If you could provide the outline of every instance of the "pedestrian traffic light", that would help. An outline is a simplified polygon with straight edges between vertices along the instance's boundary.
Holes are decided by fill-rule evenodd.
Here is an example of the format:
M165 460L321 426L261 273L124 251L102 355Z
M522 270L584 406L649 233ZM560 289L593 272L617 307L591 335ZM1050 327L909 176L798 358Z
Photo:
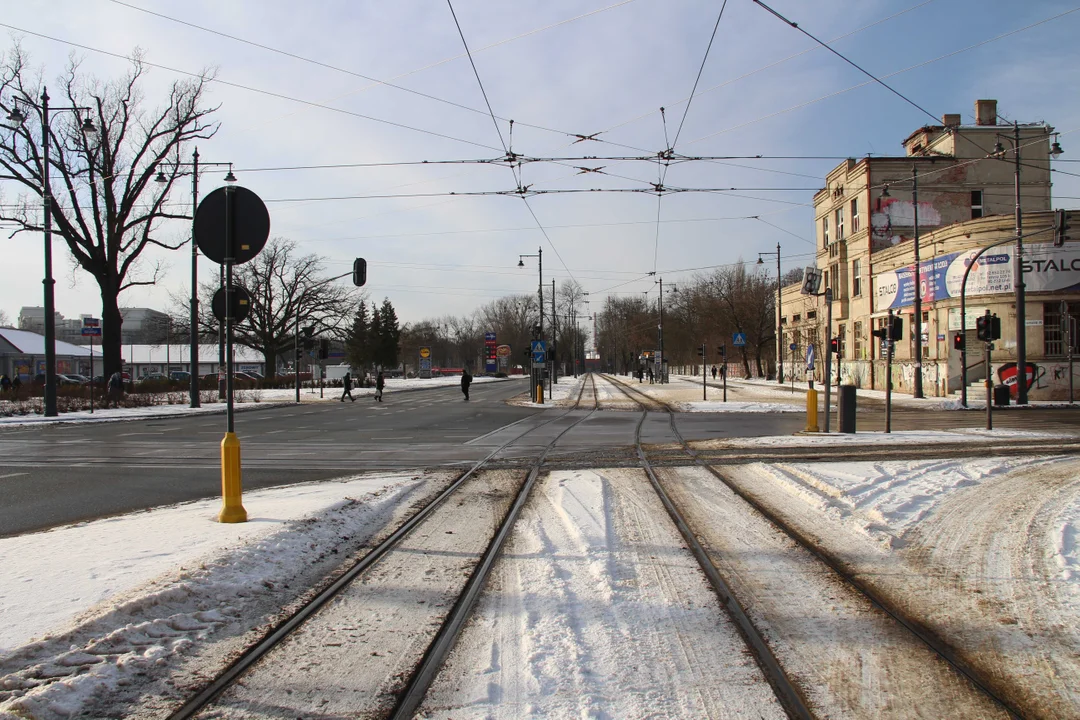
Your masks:
M329 358L329 339L325 338L320 338L319 343L318 359L323 360Z
M726 345L727 344L718 346L718 355L722 358L726 358Z
M303 333L303 346L306 351L310 351L314 349L314 340L313 336L314 330L314 326L306 326L301 329Z
M1060 247L1071 239L1069 235L1070 228L1069 223L1069 217L1067 211L1063 209L1055 210L1054 228L1055 232L1054 247Z
M541 333L541 325L537 324L533 325L531 330L532 334L531 339L534 340L539 340Z
M363 258L357 258L354 260L353 271L353 282L355 286L360 287L366 284L366 273L367 269L366 260Z
M956 332L953 339L954 349L962 352L965 348L965 337L964 333Z
M830 339L830 352L837 355L839 357L841 353L841 349L839 340L839 336Z
M891 316L891 324L888 335L889 339L895 341L899 341L903 339L903 322L902 317L898 315Z
M705 349L706 348L702 347L697 350L699 357L705 358Z

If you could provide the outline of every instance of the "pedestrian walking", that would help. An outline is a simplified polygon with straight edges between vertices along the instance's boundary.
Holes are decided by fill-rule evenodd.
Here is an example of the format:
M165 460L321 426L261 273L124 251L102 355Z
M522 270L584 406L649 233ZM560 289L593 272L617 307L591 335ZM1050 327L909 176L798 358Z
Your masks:
M375 386L376 387L375 398L377 402L382 402L385 383L383 372L379 371L377 375Z
M0 376L0 391L7 393L11 387L11 381L5 373Z
M111 400L117 409L124 394L124 385L122 376L120 372L116 371L110 377L108 383L108 388L106 398L106 410Z
M651 367L647 368L647 373L650 384L653 384L654 376L653 371Z
M473 379L468 369L466 367L463 371L461 382L461 388L464 395L464 400L469 402L469 387Z
M712 378L715 380L717 377L717 367L714 365L711 370L712 374Z
M11 388L12 392L16 392L20 389L21 385L21 380L20 376L18 372L16 372L13 377L11 381Z
M355 402L355 397L353 397L351 393L352 387L352 376L347 372L343 378L343 385L344 391L340 402L344 402L345 397L348 397L351 401Z

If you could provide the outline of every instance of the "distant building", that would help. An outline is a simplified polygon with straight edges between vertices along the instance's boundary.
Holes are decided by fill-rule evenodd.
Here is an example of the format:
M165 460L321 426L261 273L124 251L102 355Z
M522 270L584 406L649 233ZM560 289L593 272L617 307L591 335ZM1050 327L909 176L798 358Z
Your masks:
M916 363L914 337L914 240L916 211L918 216L922 313L922 370L924 395L944 395L958 391L961 381L960 354L953 344L960 327L960 285L964 270L981 247L1015 236L1013 125L998 125L995 100L976 101L976 124L963 126L960 115L944 115L942 124L923 126L904 139L905 156L849 159L832 170L814 199L817 246L816 267L823 272L822 288L833 288L833 326L827 329L824 298L800 295L800 284L783 287L780 348L785 352L785 366L804 378L806 345L813 343L818 352L814 371L820 381L827 338L839 337L842 350L841 378L860 386L885 389L885 347L870 331L883 326L890 311L903 319L904 335L894 348L893 389L911 394ZM1019 194L1024 238L1025 307L1029 397L1036 400L1067 397L1071 354L1080 354L1080 227L1073 231L1075 241L1055 248L1050 180L1052 126L1041 124L1018 125L1021 159ZM976 338L975 317L988 309L1000 318L1002 334L992 355L994 383L1011 385L1016 396L1016 317L1012 262L1015 244L1006 243L981 256L966 286L968 383L983 382L982 345ZM1006 150L1004 160L991 157L999 140ZM913 200L913 175L917 176L917 207Z
M43 335L26 330L5 328L0 328L0 373L4 373L11 377L19 376L22 382L29 382L37 375L45 373L45 345ZM91 365L90 349L59 341L56 344L56 369L58 373L65 374L72 373L90 375ZM101 358L96 349L95 373L101 373Z
M121 336L122 344L166 342L171 332L171 320L168 314L148 308L119 308L122 317ZM54 314L56 339L77 344L82 343L82 334L83 318L100 316L86 314L82 314L77 318L66 318L58 312ZM20 309L18 324L19 329L44 334L44 308L36 306L27 306Z

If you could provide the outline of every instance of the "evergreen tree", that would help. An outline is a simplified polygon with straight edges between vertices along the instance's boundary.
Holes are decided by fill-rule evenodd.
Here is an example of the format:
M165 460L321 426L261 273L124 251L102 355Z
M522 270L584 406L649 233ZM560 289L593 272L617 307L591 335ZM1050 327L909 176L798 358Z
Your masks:
M382 334L381 326L382 322L379 310L373 302L371 309L371 321L368 329L367 338L367 342L369 350L367 361L377 366L384 366L379 338Z
M349 363L352 367L362 370L370 364L372 351L370 339L370 324L369 313L366 303L360 302L353 322L346 341L346 356Z
M381 322L377 340L380 350L381 364L386 368L397 368L399 361L399 346L401 331L395 310L388 298L384 298L379 314Z

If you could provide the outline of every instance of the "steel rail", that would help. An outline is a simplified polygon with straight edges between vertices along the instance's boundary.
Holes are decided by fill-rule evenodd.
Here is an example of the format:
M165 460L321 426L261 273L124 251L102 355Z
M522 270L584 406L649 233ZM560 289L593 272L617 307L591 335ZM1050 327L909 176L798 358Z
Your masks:
M669 425L673 436L696 465L705 469L777 528L834 572L837 576L865 597L873 605L910 632L976 687L997 703L1012 717L1018 719L1023 716L1010 704L990 689L980 673L959 658L956 650L933 631L898 611L894 611L887 600L844 568L844 563L837 557L788 525L765 505L745 492L700 457L689 445L677 428L673 412L669 411ZM708 568L720 575L702 548L698 555L699 542L668 497L646 457L638 435L637 444L638 454L654 486L686 541L693 549L711 583L712 577ZM738 604L733 597L731 603ZM746 622L753 626L747 617Z
M499 453L525 436L565 416L568 412L544 421L525 430L502 444L459 476L428 504L413 515L383 541L355 563L339 577L290 616L274 627L260 640L251 646L211 682L168 716L168 720L188 720L214 701L233 684L254 664L317 612L332 598L380 560L470 478ZM549 448L545 448L544 456Z
M562 437L593 414L594 409L565 428L547 444L534 463L513 504L447 617L418 665L391 716L392 720L410 720L415 717L425 696L469 617L483 589L491 570L501 551L521 510L530 496L546 457ZM569 410L558 419L568 415Z

